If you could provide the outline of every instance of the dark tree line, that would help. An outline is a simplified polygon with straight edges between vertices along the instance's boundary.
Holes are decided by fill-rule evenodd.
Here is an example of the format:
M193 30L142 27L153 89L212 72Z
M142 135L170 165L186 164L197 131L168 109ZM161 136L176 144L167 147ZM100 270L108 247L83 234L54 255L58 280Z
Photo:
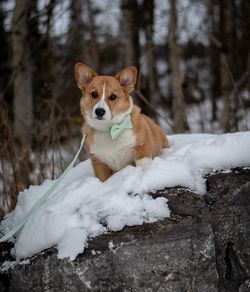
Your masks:
M185 108L185 102L190 102L188 97L192 97L192 92L187 92L192 86L203 87L198 81L190 87L190 84L196 80L190 80L189 72L183 72L183 65L191 58L203 59L203 66L209 68L209 90L204 97L210 97L212 105L212 120L218 120L217 99L223 98L223 116L220 122L224 132L237 130L239 117L236 109L244 102L238 95L241 88L236 90L238 83L242 87L247 87L247 66L249 50L249 1L224 0L190 1L189 5L196 5L201 1L207 10L207 17L204 21L207 27L207 34L208 46L191 40L185 44L179 44L178 11L181 1L166 1L166 10L168 33L164 45L154 43L154 29L156 4L165 0L151 1L120 0L120 7L119 32L116 37L108 32L100 32L101 27L96 25L96 17L104 13L95 5L95 1L84 0L70 1L68 7L59 14L59 18L68 12L68 30L65 36L55 36L52 32L53 23L58 21L55 9L62 4L60 0L50 0L42 10L38 10L38 1L17 1L14 9L10 12L12 25L8 30L4 24L7 13L4 8L7 1L1 0L1 55L2 81L1 89L3 97L9 104L13 119L13 128L16 136L26 142L32 139L32 130L35 118L42 118L37 109L37 104L46 97L58 100L62 105L70 103L76 94L73 77L73 67L74 63L82 60L92 66L98 71L109 74L114 73L122 67L133 65L142 70L139 88L153 108L161 107L164 102L170 105L163 109L169 112L173 121L173 132L183 132L189 129ZM162 94L159 87L159 75L156 64L160 61L167 63L168 69L164 77L170 81L168 91ZM145 104L138 96L137 101L146 113L157 119L157 112ZM72 105L70 115L77 112ZM146 40L142 43L139 39L142 34ZM9 86L6 91L6 81Z

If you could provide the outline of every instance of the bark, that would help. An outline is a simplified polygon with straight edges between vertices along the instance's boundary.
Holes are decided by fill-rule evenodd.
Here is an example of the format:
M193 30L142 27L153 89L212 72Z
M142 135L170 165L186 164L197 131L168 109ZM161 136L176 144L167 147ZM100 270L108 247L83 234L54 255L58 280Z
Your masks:
M224 0L220 2L221 7L220 8L220 25L222 48L220 54L220 64L221 70L220 68L221 82L221 91L223 98L223 104L222 125L224 132L230 132L233 127L233 122L236 118L233 114L233 105L232 107L233 100L231 100L230 95L232 88L232 80L233 74L231 70L231 65L234 59L233 54L234 49L233 48L234 44L233 43L235 38L232 36L234 35L233 30L234 25L233 18L233 5L232 0Z
M154 11L155 1L153 0L150 1L144 0L144 17L145 23L146 45L146 54L147 70L148 90L147 97L148 95L148 100L154 108L156 106L157 90L158 92L157 83L156 73L155 62L155 54L153 41L153 37L154 29L153 30L154 22ZM155 117L155 112L151 110L150 115L154 117Z
M91 63L93 67L94 67L96 72L100 72L100 64L98 48L97 34L96 29L95 20L95 16L93 11L92 2L89 0L86 1L89 19L89 23L90 39L90 53L92 62Z
M222 121L222 125L224 132L230 132L232 125L232 109L230 97L230 93L232 89L230 77L228 71L228 59L226 54L225 53L221 53L220 60L220 64L221 70L220 68L221 76L221 88L223 99L223 108Z
M241 51L241 56L245 56L243 58L239 58L239 55L238 58L239 62L241 66L241 72L245 69L246 65L246 62L249 62L250 56L250 28L249 30L250 24L250 16L249 18L250 12L250 1L248 0L241 0L241 6L240 4L241 11L241 15L240 13L241 19L241 32L242 30L241 37L240 36L239 39ZM250 75L250 71L248 71L249 73L249 77ZM249 83L250 85L250 79L249 81L248 85Z
M176 0L171 0L170 16L169 27L169 38L168 42L169 50L169 59L171 76L170 83L172 97L173 101L172 100L173 120L174 124L173 128L174 132L179 133L187 131L189 128L185 109L184 98L182 90L182 77L180 69L180 61L179 48L177 44L177 26L178 20L177 22Z
M122 13L123 17L122 18L123 32L125 41L124 44L124 66L126 67L131 66L135 66L138 70L139 68L139 35L138 12L138 6L137 1L131 0L122 0L122 7L121 5Z
M218 35L217 26L218 28L218 23L216 19L214 11L218 6L217 0L206 0L208 15L208 21L209 21L208 25L209 43L210 41L208 55L209 53L210 68L209 66L210 72L210 98L212 111L211 115L211 119L212 121L216 121L218 117L217 116L217 99L220 95L221 94L220 89L220 69L218 65L220 62L220 56L218 48L215 45L213 41L213 36Z
M123 63L123 67L134 66L138 69L138 78L137 85L140 91L141 76L140 71L140 50L139 39L140 19L139 17L140 13L137 0L121 0L122 22L122 30L124 42L123 46L122 53L124 53ZM148 113L147 109L148 109L140 97L136 98L136 103L141 107L143 112L147 114Z
M4 91L4 89L8 80L7 77L7 71L9 59L9 54L8 35L6 31L5 30L5 26L4 24L6 15L5 17L5 15L3 7L3 1L1 0L0 3L0 42L1 46L0 63L0 100L2 97L2 95Z
M33 105L32 82L32 68L29 44L29 27L28 23L30 14L32 7L32 1L26 0L16 1L16 5L14 10L12 31L13 55L13 64L14 86L14 134L23 144L30 145L32 137L33 115Z
M57 0L50 0L47 6L47 11L46 28L46 42L47 50L49 49L50 43L50 31L51 33L52 20L55 7L57 3Z
M69 27L68 38L69 56L74 56L72 60L71 58L72 65L77 62L83 61L84 62L88 63L88 58L84 57L86 55L84 35L84 30L85 28L82 16L83 10L83 0L71 0L70 11L70 22Z

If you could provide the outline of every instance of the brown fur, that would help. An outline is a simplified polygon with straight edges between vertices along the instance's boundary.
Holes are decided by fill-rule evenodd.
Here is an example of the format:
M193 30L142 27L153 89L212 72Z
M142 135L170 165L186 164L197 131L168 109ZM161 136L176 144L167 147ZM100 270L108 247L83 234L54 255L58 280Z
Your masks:
M145 115L141 113L141 109L134 105L134 109L131 114L133 127L133 130L136 136L136 145L134 149L134 160L138 160L144 158L144 157L153 158L161 153L162 149L168 147L168 142L165 134L163 130L151 119Z

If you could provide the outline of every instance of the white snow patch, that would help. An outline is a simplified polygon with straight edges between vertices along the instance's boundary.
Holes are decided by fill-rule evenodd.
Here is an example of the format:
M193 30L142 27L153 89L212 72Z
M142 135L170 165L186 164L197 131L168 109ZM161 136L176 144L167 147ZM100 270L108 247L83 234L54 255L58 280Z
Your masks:
M136 242L136 240L133 240L129 242L119 242L118 244L114 244L113 241L110 241L108 242L108 246L109 250L115 253L119 250L119 248L130 244Z
M13 268L18 265L26 265L30 264L30 259L24 259L26 260L18 261L4 261L1 266L0 268L0 272L4 272L8 271L8 270Z
M154 199L145 192L167 187L182 186L201 193L205 193L205 181L203 175L212 170L228 169L239 166L250 166L250 132L239 132L232 134L217 135L201 134L193 134L169 136L170 148L164 151L160 157L156 157L145 171L140 168L128 166L115 174L108 180L103 183L94 177L90 161L84 161L72 169L58 188L41 209L23 228L17 235L15 241L15 254L17 259L29 257L49 247L56 246L58 250L58 258L68 257L72 260L86 248L88 239L109 231L117 231L122 229L126 226L138 225L148 222L152 222L170 216L166 198ZM15 210L6 216L1 225L1 231L5 234L16 224L21 220L33 205L54 182L47 179L41 186L32 186L19 194L18 202Z
M108 247L112 252L115 246L113 242L114 241L110 241L108 244Z

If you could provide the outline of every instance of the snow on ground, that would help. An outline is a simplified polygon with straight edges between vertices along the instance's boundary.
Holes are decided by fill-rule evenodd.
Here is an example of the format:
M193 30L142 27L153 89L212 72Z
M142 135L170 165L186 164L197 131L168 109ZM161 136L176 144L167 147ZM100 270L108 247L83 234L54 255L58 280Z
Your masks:
M126 226L138 225L148 222L153 222L162 218L169 217L170 213L165 198L152 199L146 192L166 187L181 186L189 188L200 193L205 193L205 185L204 174L212 170L228 169L238 166L250 166L250 132L239 132L239 133L219 135L199 134L175 135L169 137L170 147L160 157L156 157L148 168L144 170L132 166L128 166L114 175L104 183L95 178L89 160L83 162L74 167L62 183L41 209L23 228L17 235L15 242L15 252L17 259L29 257L49 247L56 246L58 250L58 258L68 257L72 260L80 253L82 253L89 239L109 231L117 231L122 229ZM31 186L19 195L17 206L2 222L1 229L5 235L14 225L18 223L33 205L54 182L47 179L41 186Z

